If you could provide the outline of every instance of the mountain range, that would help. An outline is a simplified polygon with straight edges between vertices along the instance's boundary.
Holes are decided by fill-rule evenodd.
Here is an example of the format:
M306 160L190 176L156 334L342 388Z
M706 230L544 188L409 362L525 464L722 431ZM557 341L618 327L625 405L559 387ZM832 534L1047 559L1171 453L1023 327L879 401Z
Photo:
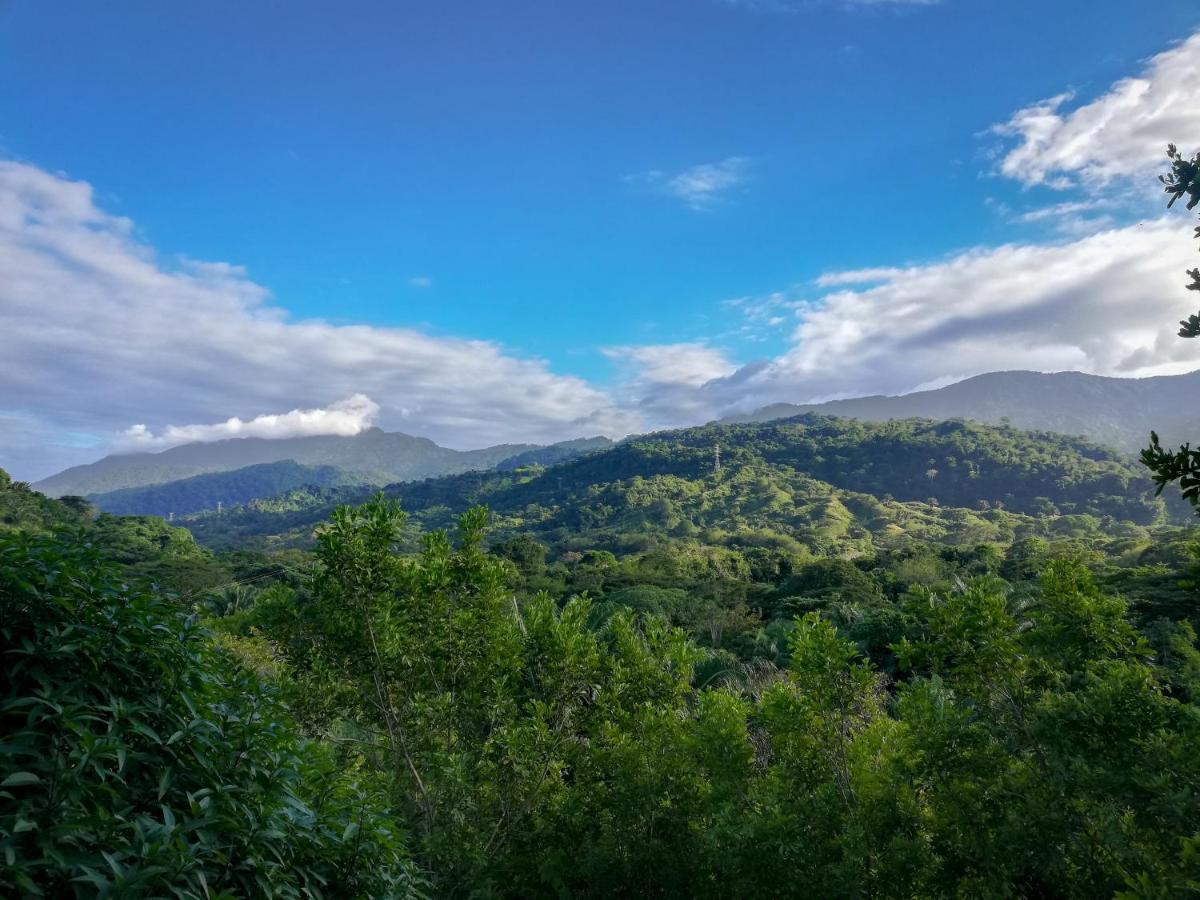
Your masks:
M53 497L68 495L91 496L128 489L159 485L210 473L228 472L263 464L291 461L302 466L337 468L341 480L370 485L381 485L494 467L514 457L535 458L539 451L552 457L607 446L612 442L605 438L588 438L548 447L531 444L504 444L481 449L461 451L443 447L426 438L372 428L353 436L311 436L281 439L243 438L191 443L158 452L111 455L91 464L72 467L33 485L38 491Z
M980 375L937 389L895 396L876 395L811 404L778 403L724 421L730 423L764 422L809 413L871 421L912 418L972 420L987 424L1008 423L1018 428L1078 436L1130 455L1148 445L1150 430L1156 430L1167 445L1200 438L1200 370L1185 374L1134 379L1099 376L1075 372L1043 373L1028 371L1006 371Z
M47 496L84 495L103 510L118 513L185 514L260 499L301 487L380 486L475 471L511 471L530 464L552 465L614 444L601 436L548 445L507 444L465 451L443 447L426 438L372 428L353 436L314 436L283 439L246 438L184 445L159 452L112 455L91 464L69 468L34 485ZM810 413L874 422L915 418L934 420L969 420L1083 438L1131 457L1146 445L1151 429L1158 431L1165 444L1176 444L1200 435L1200 411L1194 400L1200 393L1200 370L1188 374L1137 379L1114 378L1074 372L1048 373L1013 371L982 374L942 388L895 396L878 395L810 404L779 403L721 421L726 424L761 423Z
M777 422L711 425L645 435L544 468L478 471L388 486L383 493L399 501L412 522L425 529L451 527L457 514L478 503L490 508L494 533L503 537L527 531L558 550L604 549L619 552L678 540L767 546L780 534L810 546L813 552L861 553L918 539L954 544L1010 543L1018 537L1046 533L1087 535L1103 530L1141 534L1137 529L1188 520L1191 514L1175 492L1156 498L1148 474L1125 455L1073 438L971 422L911 420L871 423L809 414ZM336 505L366 502L374 489L352 486L306 487L216 514L210 511L180 520L202 544L218 549L305 547Z

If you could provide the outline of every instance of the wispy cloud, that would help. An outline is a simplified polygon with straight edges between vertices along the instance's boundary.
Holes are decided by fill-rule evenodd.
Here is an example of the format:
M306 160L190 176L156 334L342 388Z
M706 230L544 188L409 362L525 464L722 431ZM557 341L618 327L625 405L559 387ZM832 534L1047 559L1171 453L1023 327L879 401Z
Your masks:
M1003 221L1012 224L1049 228L1062 237L1081 237L1114 227L1118 223L1117 210L1122 207L1129 208L1146 205L1125 201L1115 196L1107 196L1094 193L1081 200L1072 200L1020 210L1014 208L1010 203L990 197L985 199L985 205L992 209Z
M876 282L893 279L905 270L894 267L874 267L862 269L838 271L821 274L814 282L818 287L828 287Z
M794 323L797 311L805 305L806 301L797 297L793 290L772 292L761 296L747 296L729 299L723 302L724 307L740 313L742 321L739 327L726 336L751 341L764 341L779 334L789 322Z
M687 342L670 344L610 347L602 349L604 354L615 361L628 361L636 366L638 377L644 381L658 385L682 385L699 386L711 380L731 374L736 368L727 358L722 351L700 342Z
M1045 185L1059 190L1077 186L1104 186L1117 177L1144 175L1162 167L1167 143L1193 140L1200 131L1200 32L1148 60L1139 75L1118 81L1095 100L1070 110L1074 92L1064 92L1019 110L1005 123L993 126L992 132L1017 141L1000 158L999 172L1026 185Z
M1017 214L1017 220L1026 223L1033 223L1051 220L1059 220L1065 217L1070 217L1092 213L1103 206L1107 205L1105 201L1099 200L1086 200L1082 201L1069 201L1033 209Z
M412 287L420 289L431 288L434 282L432 277L426 276L413 276L408 279L408 284Z
M651 185L655 189L682 202L689 208L695 211L710 210L733 190L741 186L748 180L750 162L745 156L731 156L717 162L698 164L675 173L653 170L640 175L627 178L631 182Z

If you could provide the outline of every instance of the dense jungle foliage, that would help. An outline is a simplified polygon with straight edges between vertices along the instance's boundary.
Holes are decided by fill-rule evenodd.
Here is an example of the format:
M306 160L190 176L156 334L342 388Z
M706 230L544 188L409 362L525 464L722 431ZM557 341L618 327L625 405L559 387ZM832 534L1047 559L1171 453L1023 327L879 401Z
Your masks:
M1200 893L1200 561L1192 528L1178 525L1142 473L1119 457L1073 440L959 423L869 425L811 418L752 426L714 426L650 436L563 463L395 486L375 496L318 487L185 523L215 551L158 518L99 515L81 499L52 500L0 478L0 634L7 680L0 706L0 894L59 896L483 896L1176 897Z

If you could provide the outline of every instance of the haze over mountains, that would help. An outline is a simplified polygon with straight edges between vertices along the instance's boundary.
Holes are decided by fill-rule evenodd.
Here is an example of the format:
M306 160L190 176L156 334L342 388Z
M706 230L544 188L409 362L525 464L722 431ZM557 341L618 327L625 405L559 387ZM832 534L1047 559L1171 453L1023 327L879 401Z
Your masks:
M109 456L93 464L71 468L38 483L37 489L51 496L86 495L102 509L117 513L186 514L215 507L218 499L226 506L267 497L302 486L381 485L490 469L508 470L533 463L549 465L613 444L607 437L583 438L552 445L506 444L462 452L441 446L428 439L370 428L354 436L314 436L282 439L247 438L192 443L159 452ZM1200 373L1137 379L1111 378L1075 372L1045 373L1014 371L984 374L938 389L896 396L871 396L812 404L776 404L724 421L730 423L765 422L809 413L872 421L914 418L938 420L961 419L1080 437L1132 456L1146 444L1152 428L1169 444L1182 442L1200 434L1200 413L1194 401L1200 394Z
M340 471L344 479L363 484L385 484L490 468L516 456L552 449L532 444L505 444L474 450L461 451L443 447L426 438L369 428L354 436L312 436L282 439L246 438L191 443L154 453L137 453L109 456L91 464L73 467L35 484L36 489L50 496L89 495L162 484L209 473L228 472L252 466L289 460L304 466L330 466ZM606 438L567 442L567 446L608 445Z
M1200 394L1200 370L1181 375L1140 378L1114 378L1075 372L1043 373L1028 371L995 372L972 377L942 388L896 396L871 396L830 401L818 404L773 404L749 414L721 420L730 423L764 422L813 412L868 421L909 418L967 419L995 425L1005 420L1018 429L1050 431L1084 438L1131 455L1147 445L1151 429L1157 431L1165 444L1179 443L1200 436L1200 410L1195 403Z

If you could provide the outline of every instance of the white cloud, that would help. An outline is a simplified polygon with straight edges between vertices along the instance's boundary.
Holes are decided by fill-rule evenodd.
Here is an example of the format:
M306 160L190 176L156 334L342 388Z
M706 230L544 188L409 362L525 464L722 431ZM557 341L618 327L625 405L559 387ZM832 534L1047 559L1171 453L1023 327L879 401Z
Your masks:
M233 438L254 437L272 439L319 435L354 436L369 428L377 417L381 407L365 394L355 394L322 408L312 409L296 409L280 414L260 414L248 420L233 417L216 424L168 425L157 435L144 424L133 425L122 433L119 442L133 449L156 449L191 442L207 442Z
M699 386L711 380L731 374L735 368L722 351L697 342L669 344L628 346L604 348L603 352L610 358L619 361L628 361L636 366L639 378L648 384L663 385L682 385Z
M1095 100L1067 111L1075 95L1066 92L1019 110L1007 122L994 127L994 131L1019 142L1002 156L1000 172L1025 184L1065 188L1081 184L1103 186L1117 177L1145 175L1165 168L1165 145L1193 140L1200 131L1200 31L1182 43L1149 59L1139 76L1121 79Z
M1030 224L1049 227L1062 236L1085 236L1113 227L1117 220L1111 212L1101 212L1105 209L1112 209L1116 204L1110 199L1096 197L1088 200L1068 201L1032 209L1016 214L1004 207L999 211L1011 221L1022 224Z
M408 279L408 282L411 287L422 289L432 287L433 283L433 279L428 276L414 276Z
M700 342L684 342L669 344L611 347L602 351L622 368L624 402L636 408L655 428L691 424L707 414L707 406L701 398L705 384L734 375L737 368L722 351Z
M738 156L731 156L717 162L694 165L677 173L670 174L657 169L626 180L651 184L658 190L681 201L695 212L709 210L732 190L744 184L748 177L749 159Z
M1065 218L1093 212L1106 204L1102 201L1096 200L1087 200L1083 201L1069 201L1029 210L1019 214L1017 220L1024 223L1034 223Z
M829 381L829 388L873 391L891 382L891 388L909 388L944 374L1018 368L1047 370L1076 369L1104 374L1150 374L1166 370L1183 371L1200 363L1200 350L1173 338L1177 320L1192 303L1182 286L1182 270L1191 257L1187 223L1168 218L1134 226L1106 231L1071 242L1051 245L1013 245L968 251L943 262L905 268L876 286L826 295L821 304L803 313L794 337L795 347L777 363L777 373ZM828 377L847 360L854 360L853 374L836 380Z
M741 324L733 330L722 334L720 338L757 342L779 337L781 327L794 320L795 312L807 302L795 294L795 289L784 291L777 291L761 296L746 296L725 300L722 305L741 314Z
M380 404L379 425L419 433L455 447L510 441L548 441L595 433L624 434L639 425L603 392L579 378L554 374L541 360L516 358L491 341L433 337L413 329L331 324L320 320L293 321L243 269L223 263L165 263L135 234L132 224L97 207L90 186L25 164L0 161L0 334L5 336L0 360L0 393L8 414L36 421L58 434L83 434L110 443L133 423L145 423L147 433L162 438L169 422L214 422L236 417L254 421L263 411L319 408L359 393ZM49 442L39 450L0 438L16 477L35 478L80 459Z
M722 377L678 379L670 386L670 408L686 410L694 422L781 401L800 402L876 393L896 394L983 372L1017 369L1048 371L1075 370L1122 377L1178 373L1200 368L1200 345L1177 338L1177 321L1193 311L1193 298L1183 288L1185 267L1193 262L1189 223L1175 216L1051 245L1019 244L970 250L940 262L897 269L878 269L828 274L825 285L862 284L858 289L837 290L796 309L798 321L788 350L776 358L751 364ZM668 418L659 391L632 398L652 422ZM646 384L654 384L663 348L650 348ZM624 357L635 362L642 358L626 348Z

